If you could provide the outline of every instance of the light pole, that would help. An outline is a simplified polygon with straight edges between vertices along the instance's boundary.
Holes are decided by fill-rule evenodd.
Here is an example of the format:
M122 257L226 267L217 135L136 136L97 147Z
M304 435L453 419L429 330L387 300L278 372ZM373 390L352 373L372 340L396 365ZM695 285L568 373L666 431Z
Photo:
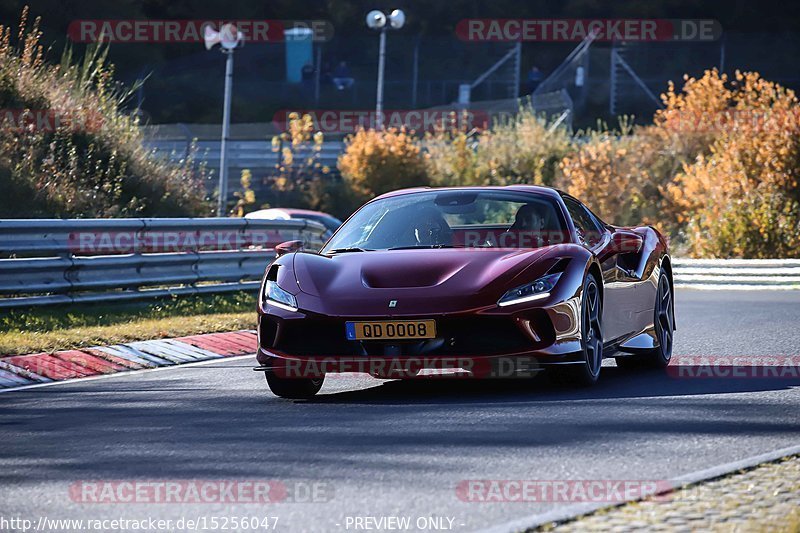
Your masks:
M226 56L226 66L225 71L223 115L219 178L217 216L222 217L226 214L226 205L228 193L227 145L229 136L230 122L230 114L233 74L233 50L243 42L243 34L232 24L224 24L218 33L210 26L206 26L204 32L205 47L209 50L217 44L221 44L221 50Z
M389 28L396 29L402 28L405 22L405 13L401 10L395 8L388 17L380 11L376 10L371 11L367 14L366 23L369 28L380 31L378 73L376 103L376 129L382 129L383 123L383 100L384 78L385 59L386 33ZM389 24L387 27L387 20Z

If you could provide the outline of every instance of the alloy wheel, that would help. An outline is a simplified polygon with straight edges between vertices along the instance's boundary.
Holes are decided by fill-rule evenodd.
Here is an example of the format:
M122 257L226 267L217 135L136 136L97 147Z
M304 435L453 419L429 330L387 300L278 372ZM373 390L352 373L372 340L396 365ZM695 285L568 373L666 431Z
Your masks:
M667 277L662 275L659 280L659 284L655 312L655 329L660 345L660 354L665 363L671 359L672 354L674 327L674 314L672 298L672 294Z
M584 352L589 373L594 377L599 375L603 357L603 342L602 331L600 322L601 318L601 303L598 285L593 278L589 278L585 287L583 313Z

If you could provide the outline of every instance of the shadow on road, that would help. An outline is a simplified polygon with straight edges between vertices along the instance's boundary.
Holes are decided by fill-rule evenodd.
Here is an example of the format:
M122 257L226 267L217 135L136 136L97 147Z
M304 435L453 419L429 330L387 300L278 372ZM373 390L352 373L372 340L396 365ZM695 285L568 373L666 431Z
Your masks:
M604 367L599 384L589 388L575 388L553 382L545 373L535 378L499 380L476 380L468 378L440 377L388 381L372 388L319 395L304 403L360 403L383 404L432 403L506 402L523 401L556 401L661 397L738 393L788 389L794 386L800 386L800 377L759 378L753 377L728 378L678 377L679 372L674 372L669 375L663 370L626 370L616 367ZM754 367L754 371L743 373L747 375L780 375L780 369L772 367Z
M466 463L483 465L488 453L494 457L558 454L565 461L580 449L636 450L642 441L694 442L700 439L723 442L762 439L774 447L798 436L795 393L762 395L758 392L785 391L800 384L800 379L678 379L659 372L627 372L614 367L604 367L600 384L590 389L570 389L544 380L479 381L439 379L379 382L365 389L322 394L309 401L284 401L269 394L265 382L246 368L226 370L233 381L219 382L218 374L190 384L186 378L161 376L129 382L109 380L22 392L7 396L0 415L0 484L62 482L64 499L69 483L82 479L179 478L288 478L333 479L341 482L390 476L399 484L408 476L425 476L434 466L438 474L458 476ZM352 379L353 387L365 386L364 380ZM220 370L207 366L201 377Z

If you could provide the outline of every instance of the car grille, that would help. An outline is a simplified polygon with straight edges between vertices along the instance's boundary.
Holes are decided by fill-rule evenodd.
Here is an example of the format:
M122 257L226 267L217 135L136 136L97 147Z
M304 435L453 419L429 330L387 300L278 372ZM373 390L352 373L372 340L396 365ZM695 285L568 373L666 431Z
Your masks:
M489 355L529 351L551 344L554 339L553 327L542 310L534 310L526 317L534 323L540 340L535 342L520 330L511 317L419 317L436 319L437 325L437 342L427 341L350 341L345 338L345 321L350 320L376 320L372 318L335 319L324 317L311 317L299 320L288 320L268 315L262 316L260 327L262 348L272 348L291 355L320 356L380 356L389 355L412 356L425 355L440 356L466 356Z

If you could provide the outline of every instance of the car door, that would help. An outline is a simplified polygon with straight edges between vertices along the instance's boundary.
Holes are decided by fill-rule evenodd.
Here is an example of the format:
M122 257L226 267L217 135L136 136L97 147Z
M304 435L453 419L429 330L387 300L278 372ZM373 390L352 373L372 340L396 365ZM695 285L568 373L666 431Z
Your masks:
M604 341L608 343L629 335L637 311L635 303L635 279L618 267L617 262L618 254L615 248L611 231L579 201L566 195L563 199L575 227L578 242L591 251L598 259L602 269L604 291L602 321Z

